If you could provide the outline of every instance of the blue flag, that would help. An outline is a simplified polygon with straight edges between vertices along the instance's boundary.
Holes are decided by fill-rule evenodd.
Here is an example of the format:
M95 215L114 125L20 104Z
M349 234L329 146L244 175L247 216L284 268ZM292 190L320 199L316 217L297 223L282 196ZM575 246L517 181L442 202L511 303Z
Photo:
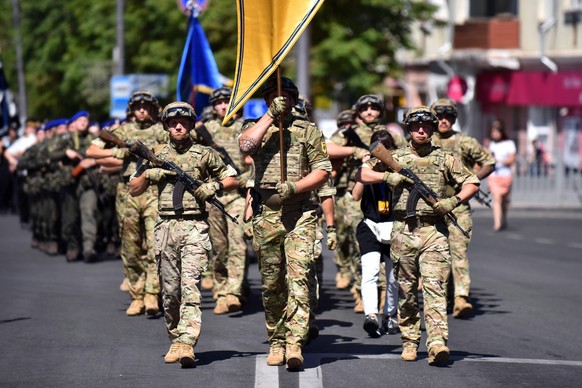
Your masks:
M198 116L209 103L209 98L210 94L213 90L222 86L221 78L211 49L201 25L194 11L189 17L189 21L188 34L181 61L178 77L177 94L177 100L189 102L195 109Z

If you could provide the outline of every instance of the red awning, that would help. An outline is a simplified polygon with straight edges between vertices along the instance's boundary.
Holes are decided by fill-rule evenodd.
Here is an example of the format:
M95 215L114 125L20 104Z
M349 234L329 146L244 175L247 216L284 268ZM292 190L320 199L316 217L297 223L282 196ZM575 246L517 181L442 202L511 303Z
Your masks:
M486 72L478 75L476 89L477 101L486 104L501 104L522 106L526 105L549 106L582 106L582 72L560 72L556 73L536 72L516 72L504 71L502 72Z

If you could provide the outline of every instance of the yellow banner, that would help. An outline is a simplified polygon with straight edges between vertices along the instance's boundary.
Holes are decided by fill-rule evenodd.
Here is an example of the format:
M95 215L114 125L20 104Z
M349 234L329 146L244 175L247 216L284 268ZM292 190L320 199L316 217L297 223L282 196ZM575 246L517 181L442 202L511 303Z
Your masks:
M232 96L224 121L225 124L243 105L278 67L289 52L311 20L323 3L323 0L237 0L238 30L238 38L237 59Z

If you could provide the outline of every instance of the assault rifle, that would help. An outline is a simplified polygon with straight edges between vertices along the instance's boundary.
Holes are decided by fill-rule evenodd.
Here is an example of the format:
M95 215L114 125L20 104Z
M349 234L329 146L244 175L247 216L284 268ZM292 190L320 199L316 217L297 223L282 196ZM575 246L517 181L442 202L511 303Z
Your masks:
M479 189L479 190L473 198L474 199L483 205L487 206L487 207L491 208L491 204L490 206L491 201L490 192L486 192L481 189Z
M438 202L438 195L429 187L410 169L404 168L394 161L391 154L380 142L376 141L370 147L370 153L384 164L389 167L395 172L400 174L414 181L414 184L408 184L406 187L410 193L406 206L406 214L405 218L412 218L416 216L416 207L418 202L421 198L432 207ZM451 212L445 214L445 217L468 238L470 238L469 231L466 231L458 224L457 217Z
M354 127L350 126L343 130L342 129L342 134L348 139L352 146L353 146L360 148L367 149L370 147L369 146L365 144L357 133L353 128Z
M183 205L182 201L185 190L193 194L196 189L203 183L195 179L188 174L172 161L165 161L159 158L139 140L132 143L125 143L118 137L107 130L103 130L99 137L106 142L114 144L119 147L127 147L131 154L149 161L157 167L167 170L172 171L176 173L176 182L174 186L173 199L174 210L177 211L183 210ZM206 201L222 212L227 217L236 224L238 224L238 220L227 212L222 203L214 197Z
M196 132L202 139L205 145L210 147L219 152L221 156L225 163L233 167L237 173L237 175L241 175L243 173L236 165L224 147L218 145L214 141L211 135L208 130L203 124L199 126L194 128Z

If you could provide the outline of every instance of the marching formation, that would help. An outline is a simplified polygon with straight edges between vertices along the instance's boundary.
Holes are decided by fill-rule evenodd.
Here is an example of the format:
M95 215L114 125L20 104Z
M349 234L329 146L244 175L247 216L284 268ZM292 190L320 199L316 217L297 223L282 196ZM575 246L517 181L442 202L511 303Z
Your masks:
M35 140L27 149L6 155L28 199L32 232L32 246L52 255L64 254L67 261L94 262L100 254L122 257L124 281L120 289L128 291L131 301L125 313L130 316L163 314L171 343L163 361L189 367L195 366L195 347L202 329L201 289L211 289L216 303L212 313L220 315L245 309L249 256L253 250L257 255L269 351L266 364L299 371L303 365L303 348L320 333L316 320L323 260L324 234L327 248L334 251L337 289L352 291L355 313L363 313L363 328L370 337L401 333L403 361L415 361L421 338L421 319L425 322L429 365L444 364L449 358L447 306L459 320L471 316L469 259L466 253L471 239L472 222L469 201L479 190L479 183L494 171L495 159L473 138L451 129L457 118L456 103L444 98L406 112L402 127L383 124L384 102L373 94L361 96L351 109L338 114L336 131L327 141L312 119L310 106L289 77L270 77L261 92L269 110L261 117L243 122L239 117L223 123L231 95L231 89L221 86L210 94L211 108L199 119L191 105L175 101L162 108L153 94L139 90L130 97L126 120L90 126L89 113L82 110L68 120L55 120L38 127ZM34 122L26 130L34 134Z

